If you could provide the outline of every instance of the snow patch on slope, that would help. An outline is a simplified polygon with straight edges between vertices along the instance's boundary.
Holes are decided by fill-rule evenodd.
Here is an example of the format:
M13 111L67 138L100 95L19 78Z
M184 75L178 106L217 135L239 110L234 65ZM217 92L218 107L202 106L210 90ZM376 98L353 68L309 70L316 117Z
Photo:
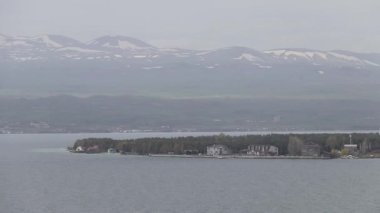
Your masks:
M78 47L62 47L64 48L60 48L55 51L72 51L84 53L102 53L102 51L94 50L90 49L86 49Z
M262 60L257 57L251 54L247 53L244 53L240 56L233 59L238 60L245 60L253 62L254 61L260 61Z
M315 65L315 61L322 61L329 62L333 63L338 61L343 62L349 63L353 63L357 65L361 65L380 66L380 65L377 64L373 62L367 60L363 60L357 57L349 55L338 53L331 51L322 51L300 50L268 50L270 51L265 51L263 52L269 54L272 56L278 58L287 60L291 59L295 61L299 59L306 60L314 63Z
M318 51L302 51L284 50L268 50L270 51L265 51L265 53L270 54L273 56L280 57L288 58L291 57L299 57L307 60L322 59L327 60L328 57L326 53Z
M101 46L105 47L118 48L125 50L129 49L134 50L143 49L145 48L136 45L128 41L121 41L119 40L117 45L113 45L109 43L106 43Z
M43 35L43 36L38 37L35 39L41 41L48 47L55 48L59 48L63 47L62 45L54 41L47 35Z
M118 43L120 48L123 49L143 49L145 48L136 45L128 41L119 41Z
M32 46L32 45L25 41L21 40L16 40L6 43L6 46L23 46L28 47Z
M377 64L373 62L367 60L363 60L358 58L354 56L352 56L341 54L334 52L330 52L328 53L338 59L344 60L345 61L349 61L353 62L357 64L364 64L374 66L380 66L380 65Z
M200 56L208 55L208 54L216 52L218 50L211 50L209 51L203 51L195 54L195 55Z
M148 56L144 55L135 55L132 57L137 58L146 58Z
M352 56L345 55L333 52L329 52L329 54L339 59L340 59L348 61L361 62L361 60L356 57Z
M366 60L364 60L365 62L366 63L373 66L379 67L380 65L376 63Z

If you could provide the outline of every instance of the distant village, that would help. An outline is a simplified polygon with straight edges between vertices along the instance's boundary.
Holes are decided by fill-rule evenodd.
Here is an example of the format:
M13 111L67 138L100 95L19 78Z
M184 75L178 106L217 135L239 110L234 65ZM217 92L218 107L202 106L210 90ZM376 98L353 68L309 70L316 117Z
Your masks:
M76 142L73 147L69 147L70 151L76 153L99 153L106 152L110 153L131 154L147 155L155 157L205 157L226 158L230 157L253 158L299 158L318 159L341 158L352 159L362 157L380 157L380 137L376 140L365 138L360 142L357 140L353 141L352 135L347 135L348 143L344 143L344 140L339 140L339 135L332 138L329 135L324 142L315 142L308 140L305 141L301 136L287 136L288 141L281 143L280 140L276 143L280 146L275 146L274 142L264 143L258 143L259 139L264 139L256 137L269 137L267 136L255 136L256 140L245 142L247 136L232 136L221 136L173 138L168 139L160 138L155 138L131 140L93 139L83 139ZM284 136L273 136L277 139L283 139ZM213 142L221 141L221 143L213 143Z
M240 156L246 156L267 157L271 157L276 158L279 154L279 148L275 146L271 145L250 145L247 149L243 149L237 154ZM296 156L310 158L332 158L332 155L323 155L321 151L321 147L317 144L312 143L303 144L302 146L300 155L287 155L290 157ZM213 145L207 147L206 155L211 156L226 156L233 155L232 151L225 145ZM350 158L358 158L360 151L357 145L353 144L344 144L344 148L339 154L340 157L349 159ZM190 154L197 153L193 150L189 151L185 154Z
M205 155L210 156L218 157L236 155L243 156L272 157L279 156L279 148L275 146L271 145L251 145L237 153L233 153L231 149L227 145L215 144L207 147ZM317 144L309 143L302 146L300 155L289 155L292 156L299 156L315 158L326 158L331 156L325 156L321 155L321 147ZM340 153L344 152L343 158L356 158L360 153L357 145L353 144L344 144L344 150ZM74 153L101 153L100 149L98 145L94 145L86 148L82 146L76 147ZM183 155L190 155L201 156L204 154L196 150L184 150ZM106 153L114 153L127 154L121 152L117 149L113 148L108 148ZM175 155L174 152L168 152L166 156ZM159 155L155 154L157 155L152 155L158 157Z

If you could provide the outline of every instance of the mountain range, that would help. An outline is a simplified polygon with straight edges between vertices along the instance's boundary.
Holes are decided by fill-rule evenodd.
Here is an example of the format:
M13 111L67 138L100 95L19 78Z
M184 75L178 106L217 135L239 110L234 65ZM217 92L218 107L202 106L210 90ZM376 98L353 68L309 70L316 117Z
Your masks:
M211 50L194 50L175 48L159 48L137 39L123 36L104 36L85 43L61 35L48 35L32 37L15 37L0 35L0 133L37 132L89 132L142 130L165 131L285 130L306 130L379 129L380 111L378 107L380 98L380 54L358 53L340 50L326 51L303 49L279 49L260 51L245 47L230 47Z
M10 96L42 96L66 94L73 95L135 95L177 97L210 97L231 96L235 97L326 98L367 98L380 97L379 91L380 65L380 54L358 53L340 50L326 51L303 49L276 49L264 51L260 51L245 47L229 47L212 50L193 50L177 48L159 48L137 39L124 36L104 36L85 43L71 38L59 35L46 35L33 37L0 35L0 95Z
M327 51L304 49L276 49L264 51L259 51L245 47L230 47L212 50L189 50L177 48L159 48L137 39L125 36L104 36L85 43L79 41L72 38L59 35L45 35L32 37L18 36L13 37L0 34L0 51L2 56L1 60L23 62L27 61L50 60L104 60L108 61L115 60L134 61L164 65L170 62L187 61L203 67L204 68L212 69L224 63L243 63L251 65L254 68L265 69L269 69L273 66L284 64L309 64L317 68L321 66L342 67L351 67L357 69L372 68L376 68L380 67L380 54L365 54L346 51L341 50Z

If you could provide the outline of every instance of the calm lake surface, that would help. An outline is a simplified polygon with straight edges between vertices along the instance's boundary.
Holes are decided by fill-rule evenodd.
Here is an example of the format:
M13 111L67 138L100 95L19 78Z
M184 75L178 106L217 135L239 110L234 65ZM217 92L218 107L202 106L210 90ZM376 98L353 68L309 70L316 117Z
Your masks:
M156 136L163 137L186 135L207 135L213 133L130 133L126 134L45 134L23 135L0 135L0 213L68 213L169 212L285 212L324 212L328 213L337 212L366 212L371 213L380 212L380 159L356 160L272 160L212 159L155 158L143 156L123 156L116 154L75 154L65 151L66 147L72 145L76 139L91 137L131 138Z

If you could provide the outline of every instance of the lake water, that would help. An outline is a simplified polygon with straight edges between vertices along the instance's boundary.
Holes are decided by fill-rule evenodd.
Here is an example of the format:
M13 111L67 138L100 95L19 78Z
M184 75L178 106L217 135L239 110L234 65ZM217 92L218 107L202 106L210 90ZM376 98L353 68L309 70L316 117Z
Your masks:
M90 137L132 138L157 136L164 137L184 135L196 135L212 133L131 133L127 134L70 134L0 135L0 213L71 213L166 212L216 212L290 212L324 212L329 213L352 212L371 213L380 212L380 159L356 160L273 160L213 159L155 158L144 156L124 156L116 154L75 154L65 151L66 147L72 145L76 139Z

